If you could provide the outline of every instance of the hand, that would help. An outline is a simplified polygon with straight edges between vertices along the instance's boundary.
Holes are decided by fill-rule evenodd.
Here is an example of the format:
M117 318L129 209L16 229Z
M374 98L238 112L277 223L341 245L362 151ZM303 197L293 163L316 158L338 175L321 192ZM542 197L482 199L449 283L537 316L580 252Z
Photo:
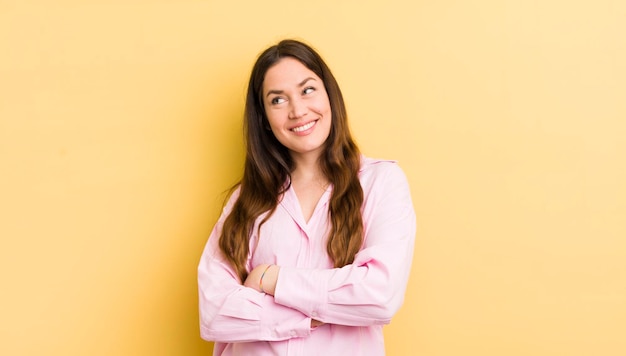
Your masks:
M257 290L257 291L272 295L273 296L275 291L278 275L280 267L276 265L261 264L261 265L255 267L248 275L248 276L244 282L244 286ZM261 276L263 276L263 290L261 290ZM263 275L264 271L266 273Z
M311 320L311 325L310 325L312 329L316 328L318 328L316 327L326 324L318 320L312 319Z

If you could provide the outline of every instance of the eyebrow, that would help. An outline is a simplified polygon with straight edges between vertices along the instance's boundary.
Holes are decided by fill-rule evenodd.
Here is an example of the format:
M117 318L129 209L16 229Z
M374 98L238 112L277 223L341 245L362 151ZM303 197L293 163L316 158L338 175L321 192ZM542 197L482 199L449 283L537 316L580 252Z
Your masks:
M316 80L316 79L312 77L308 77L302 81L298 84L298 87L301 87L305 85L308 81L312 80ZM267 93L266 97L270 96L272 94L281 94L285 91L281 90L271 90Z

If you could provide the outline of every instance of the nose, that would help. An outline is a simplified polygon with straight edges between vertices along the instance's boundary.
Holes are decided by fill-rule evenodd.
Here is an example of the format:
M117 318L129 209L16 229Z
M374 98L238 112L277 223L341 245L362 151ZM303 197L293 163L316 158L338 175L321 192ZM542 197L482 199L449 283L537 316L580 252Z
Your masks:
M299 119L303 117L307 114L307 109L305 104L301 99L297 98L298 99L294 99L290 100L290 104L289 117L291 119Z

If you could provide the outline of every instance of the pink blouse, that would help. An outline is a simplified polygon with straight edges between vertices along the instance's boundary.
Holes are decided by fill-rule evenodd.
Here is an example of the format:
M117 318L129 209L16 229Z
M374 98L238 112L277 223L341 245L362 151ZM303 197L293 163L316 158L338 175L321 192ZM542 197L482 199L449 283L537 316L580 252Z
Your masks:
M274 297L241 285L233 269L219 251L218 240L224 220L232 208L239 192L233 194L213 230L204 251L198 268L200 327L202 339L215 342L214 355L319 355L330 356L361 355L373 356L385 354L382 330L402 304L411 265L416 228L415 215L405 174L395 162L363 158L359 175L364 193L364 203L362 209L364 225L364 243L352 264L336 269L325 251L330 224L328 209L331 187L323 194L308 222L304 220L296 194L291 187L284 194L275 212L260 230L260 239L256 226L250 240L249 270L260 264L277 264L280 268ZM316 328L310 328L311 318L326 323Z

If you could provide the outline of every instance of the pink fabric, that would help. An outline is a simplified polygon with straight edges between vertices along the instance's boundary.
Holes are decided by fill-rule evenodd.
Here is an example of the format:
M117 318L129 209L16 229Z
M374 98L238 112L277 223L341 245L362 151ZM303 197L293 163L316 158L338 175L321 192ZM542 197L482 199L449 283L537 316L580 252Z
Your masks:
M274 297L240 285L234 271L222 256L217 243L223 223L237 196L237 192L230 198L207 243L198 268L200 323L201 336L206 340L215 341L214 355L321 355L328 356L363 355L372 356L385 354L382 327L388 323L403 301L412 259L416 225L409 187L405 175L395 162L363 158L360 177L365 199L362 210L364 221L365 243L352 264L335 269L326 252L327 235L329 230L328 207L331 187L324 193L308 223L304 221L295 192L291 188L286 192L274 214L261 228L259 238L256 227L250 241L249 269L264 262L281 266ZM311 318L327 323L314 329L310 328Z

